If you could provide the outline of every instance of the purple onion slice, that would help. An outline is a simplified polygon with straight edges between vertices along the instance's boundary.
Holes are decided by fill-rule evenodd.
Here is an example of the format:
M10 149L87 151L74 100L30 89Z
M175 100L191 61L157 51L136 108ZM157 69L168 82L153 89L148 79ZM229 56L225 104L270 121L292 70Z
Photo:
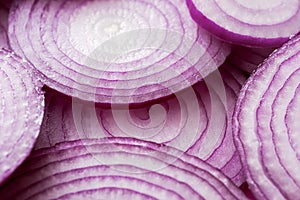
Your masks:
M169 147L148 142L136 140L131 138L108 138L110 139L92 140L81 140L70 142L61 143L53 147L35 151L31 156L15 174L15 175L0 191L2 197L8 199L69 199L75 197L78 199L88 197L91 199L102 199L106 197L120 197L125 195L131 199L247 199L242 192L227 178L220 172L201 160Z
M300 2L297 0L290 0L288 3L284 0L275 0L271 1L267 0L187 0L187 4L194 19L200 26L222 39L235 44L242 45L260 47L278 47L295 35L300 31L300 26L299 22L300 18Z
M9 18L9 37L12 48L18 53L25 56L43 75L43 79L48 86L68 95L85 100L104 103L124 104L129 103L139 103L167 96L190 86L205 77L220 66L224 61L230 50L228 45L216 39L202 29L192 20L184 0L145 0L120 0L98 1L87 0L73 1L68 0L60 1L38 1L27 0L13 4Z
M4 182L8 177L22 162L29 154L38 135L42 121L43 111L44 106L43 99L43 94L40 89L41 83L36 78L36 74L32 71L33 67L29 63L17 56L13 53L5 50L0 50L0 100L1 104L0 109L0 134L1 138L0 143L0 184Z
M271 55L250 78L243 88L237 104L234 116L234 132L237 138L238 147L247 175L248 182L251 190L258 199L299 199L300 185L299 154L300 156L299 141L299 127L298 123L299 109L299 90L300 76L299 72L300 52L300 38L296 37Z

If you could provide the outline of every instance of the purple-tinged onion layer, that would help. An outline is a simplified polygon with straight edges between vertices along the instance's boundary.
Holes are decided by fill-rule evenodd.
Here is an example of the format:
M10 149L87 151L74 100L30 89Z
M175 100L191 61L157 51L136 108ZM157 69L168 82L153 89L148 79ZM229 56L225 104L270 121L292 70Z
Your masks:
M121 137L130 137L158 143L174 147L205 160L212 165L220 169L238 185L245 181L244 175L238 154L236 150L233 142L231 122L234 107L242 84L246 81L246 77L240 70L233 67L228 64L224 64L219 71L214 72L203 81L186 90L176 94L169 98L140 105L116 106L103 107L102 105L76 100L47 88L46 97L46 105L45 114L41 131L35 147L37 149L52 146L60 142L86 138Z
M234 133L237 139L237 144L246 173L250 188L254 194L259 199L299 199L300 187L300 161L299 157L300 153L299 143L300 139L299 134L300 129L298 121L300 108L299 96L300 70L299 66L300 60L300 37L296 37L271 55L250 78L243 88L239 98L234 116Z
M178 150L158 144L137 140L130 138L109 138L111 139L91 140L81 140L70 142L61 143L53 147L37 150L30 157L14 175L14 177L5 185L0 190L1 197L7 199L57 199L74 198L81 199L87 197L91 199L96 198L104 199L104 197L121 197L125 195L130 199L225 199L247 199L242 192L227 178L220 172L206 163L195 157L190 156Z
M41 83L36 79L36 75L33 71L33 67L29 63L17 56L13 53L2 49L0 52L0 130L0 184L4 182L8 177L22 162L29 154L38 135L42 121L43 111L44 106L43 103L43 94L40 89Z
M190 86L205 77L220 66L224 61L230 50L228 45L214 38L204 30L200 29L190 16L189 12L184 0L120 0L98 1L85 0L73 1L41 1L26 0L14 4L10 12L9 21L9 37L12 48L18 53L27 57L43 75L44 80L47 85L65 94L85 100L106 103L115 103L120 104L145 102L154 99L167 96Z
M224 40L238 45L242 45L258 47L278 47L295 35L300 31L300 2L297 0L284 1L286 0L226 0L186 0L192 16L193 18L199 25L213 34Z

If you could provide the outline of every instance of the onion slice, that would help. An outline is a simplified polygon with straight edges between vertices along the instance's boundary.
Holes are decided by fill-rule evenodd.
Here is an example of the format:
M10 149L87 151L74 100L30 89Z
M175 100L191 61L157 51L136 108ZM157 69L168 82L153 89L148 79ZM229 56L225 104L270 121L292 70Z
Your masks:
M290 0L287 4L285 0L276 0L272 1L264 0L214 0L187 0L187 4L194 19L199 25L220 38L224 40L235 44L259 47L278 47L295 35L300 31L300 26L299 22L300 18L300 2L297 0Z
M247 199L242 192L227 178L221 173L203 161L172 148L148 142L136 140L131 138L108 138L110 139L92 140L81 140L62 143L50 148L43 149L35 151L22 167L15 174L15 175L0 191L2 198L11 199L62 199L75 197L78 199L86 198L86 194L89 198L103 199L107 196L112 196L121 197L125 195L133 199Z
M0 159L0 184L4 182L8 177L22 162L29 154L38 135L41 123L42 123L43 103L43 94L40 89L41 83L37 80L30 64L13 53L6 50L0 50L0 78L1 82L0 87L0 100L1 104L0 111L0 134L1 138L0 143L1 154Z
M44 81L48 86L68 95L85 100L106 103L122 104L131 103L139 103L167 96L190 86L205 77L220 66L224 61L230 50L229 46L213 37L205 31L199 28L190 16L189 12L184 0L120 0L98 1L87 0L73 1L41 1L27 0L13 4L9 18L9 37L12 48L18 53L27 57L43 75Z
M46 89L46 104L45 115L40 135L35 146L35 149L52 146L60 142L86 138L121 137L130 137L158 143L171 146L203 159L215 167L220 169L238 185L244 182L245 178L237 151L233 142L231 121L236 100L242 84L246 81L246 76L243 72L228 64L224 64L219 71L214 72L202 81L193 86L166 99L148 102L145 104L137 105L117 106L113 105L106 107L101 104L96 104L75 99L59 93L50 89Z
M299 141L299 133L300 127L297 121L299 114L299 90L300 76L299 72L300 52L300 38L298 37L292 40L276 51L266 60L250 78L243 88L239 98L234 116L234 134L236 135L238 147L247 175L249 186L255 196L259 199L299 199L300 185L299 154L300 156Z

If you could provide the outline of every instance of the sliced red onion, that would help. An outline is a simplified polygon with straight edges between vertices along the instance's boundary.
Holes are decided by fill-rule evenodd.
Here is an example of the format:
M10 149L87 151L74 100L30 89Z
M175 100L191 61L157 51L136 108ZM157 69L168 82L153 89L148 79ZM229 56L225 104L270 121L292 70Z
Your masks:
M227 61L231 63L233 65L250 74L255 71L258 67L274 50L273 48L251 48L239 46L233 46L232 49L231 53L228 58Z
M48 86L68 95L85 100L106 103L139 103L166 96L174 93L192 85L219 67L224 61L229 52L229 46L213 37L205 31L199 28L190 16L189 12L184 0L120 0L98 1L85 0L75 1L41 1L27 0L13 4L9 18L9 37L12 48L17 52L29 59L42 74L45 82Z
M247 175L249 185L251 190L258 199L299 199L300 187L299 152L299 126L297 121L299 113L299 90L300 76L299 72L300 52L300 39L298 36L272 54L250 78L247 83L243 88L237 104L236 111L234 115L234 133L237 138L237 142L241 156Z
M238 154L233 143L231 123L233 111L240 88L246 79L244 74L239 70L225 63L220 69L220 73L217 71L208 76L205 80L182 92L178 93L167 99L159 101L155 101L140 105L114 106L103 107L103 105L76 100L47 88L46 97L46 110L41 132L35 147L37 149L52 146L60 142L86 138L121 137L131 137L163 144L185 151L202 159L214 166L220 169L238 185L245 181L244 175Z
M81 140L62 143L53 147L35 151L31 156L15 174L15 176L3 187L0 190L1 197L7 199L62 199L74 197L81 199L85 197L101 199L107 196L114 196L119 197L124 194L133 199L139 198L146 199L247 199L242 192L227 178L220 172L206 163L196 158L175 149L149 142L136 140L131 138L109 138L111 139L91 140Z
M290 0L288 3L284 0L275 0L271 1L267 0L217 0L187 0L187 4L194 20L202 27L222 39L235 44L260 47L278 47L300 31L300 2L297 0Z
M41 85L35 77L35 75L32 71L33 67L28 63L13 53L5 50L0 50L0 83L0 100L1 104L0 111L0 134L1 138L0 143L1 154L0 159L0 184L2 184L8 177L22 162L29 154L38 135L41 123L42 123L43 101L43 94L38 87Z

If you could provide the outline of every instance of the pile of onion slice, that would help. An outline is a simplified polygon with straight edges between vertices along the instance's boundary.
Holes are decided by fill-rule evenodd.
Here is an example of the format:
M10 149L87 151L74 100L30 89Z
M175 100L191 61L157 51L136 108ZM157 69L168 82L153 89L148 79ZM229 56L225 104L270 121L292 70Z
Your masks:
M167 96L190 86L205 77L220 66L224 61L230 50L228 44L219 41L203 30L193 21L184 0L116 0L102 1L82 0L76 1L24 0L13 4L9 17L9 39L13 50L29 59L43 75L44 82L50 87L68 95L85 100L104 103L124 104L129 103L139 103Z
M299 119L300 107L299 73L300 53L300 37L296 37L281 48L276 51L267 59L249 79L243 88L239 98L234 116L234 133L237 139L237 143L251 190L258 199L299 199L300 187L300 161L299 157L300 153Z
M61 143L53 147L37 150L31 156L16 172L11 180L5 185L0 190L1 197L5 199L171 199L227 199L231 200L236 199L240 200L247 199L242 192L227 178L220 172L201 160L191 156L172 148L157 144L128 138L108 138L110 139L92 140L80 140Z
M29 154L38 135L41 123L42 123L43 103L43 94L40 90L41 83L36 79L33 70L32 72L33 67L28 63L13 53L5 50L0 50L0 78L1 82L0 87L0 139L1 137L0 144L1 149L0 152L0 184L7 179L10 174L20 165Z
M222 39L235 44L241 45L261 47L276 47L280 46L300 31L300 0L294 0L287 1L283 0L251 0L186 0L192 16L197 23L208 31Z
M246 80L246 77L241 70L235 68L228 64L224 64L219 70L214 72L202 81L193 86L166 99L150 102L140 105L117 106L113 105L106 107L104 105L96 104L75 99L64 95L50 89L46 89L46 107L41 132L35 146L36 149L52 146L60 142L86 138L123 137L130 137L158 143L176 148L198 157L221 170L226 175L233 180L236 185L239 185L245 181L245 178L237 151L233 142L231 121L236 100L242 85Z

